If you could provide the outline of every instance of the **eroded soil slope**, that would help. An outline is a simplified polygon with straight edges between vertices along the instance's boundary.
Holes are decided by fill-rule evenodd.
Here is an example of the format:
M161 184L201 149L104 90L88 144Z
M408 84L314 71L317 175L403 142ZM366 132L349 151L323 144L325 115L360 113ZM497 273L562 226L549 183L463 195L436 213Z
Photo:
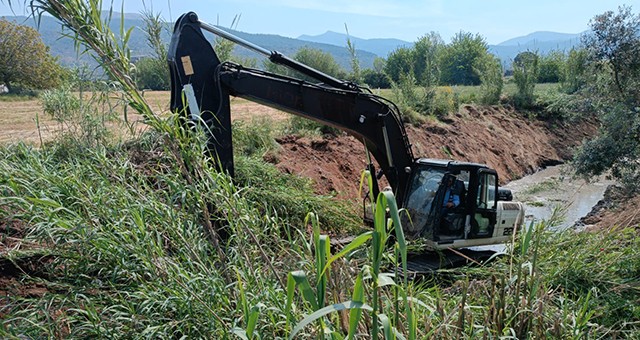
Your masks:
M525 118L510 107L479 107L467 105L460 109L459 113L442 122L427 123L419 127L408 126L407 131L416 157L440 158L484 163L497 170L502 183L531 173L544 166L563 162L571 156L573 148L596 132L596 123L592 121L577 123L546 122ZM351 136L342 135L337 137L303 138L291 136L278 140L282 147L276 158L270 158L281 170L314 179L316 191L320 194L336 194L342 198L357 198L361 170L366 166L366 158L363 145Z
M583 227L588 230L596 231L602 228L609 228L613 226L621 227L634 226L640 226L640 196L629 196L624 187L618 186L609 186L606 191L603 199L599 201L597 205L593 207L592 211L578 222L578 225Z

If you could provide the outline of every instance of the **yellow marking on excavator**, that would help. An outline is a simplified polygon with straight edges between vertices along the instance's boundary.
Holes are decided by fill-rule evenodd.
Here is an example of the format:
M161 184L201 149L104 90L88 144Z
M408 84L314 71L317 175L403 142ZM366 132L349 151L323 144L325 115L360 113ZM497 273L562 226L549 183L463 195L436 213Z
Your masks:
M190 75L194 74L194 72L190 57L191 56L182 56L181 59L185 75L189 76Z

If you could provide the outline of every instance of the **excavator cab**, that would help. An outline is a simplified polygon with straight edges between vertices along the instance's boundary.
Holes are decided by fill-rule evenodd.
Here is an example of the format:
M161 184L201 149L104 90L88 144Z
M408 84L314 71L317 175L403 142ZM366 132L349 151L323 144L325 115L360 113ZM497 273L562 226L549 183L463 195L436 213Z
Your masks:
M521 217L517 214L501 220L506 190L499 190L496 172L483 164L433 159L420 159L416 162L409 181L406 197L403 204L407 211L403 223L409 235L431 240L435 248L463 247L472 245L504 242L511 236L514 226ZM520 211L520 203L512 203L512 207Z

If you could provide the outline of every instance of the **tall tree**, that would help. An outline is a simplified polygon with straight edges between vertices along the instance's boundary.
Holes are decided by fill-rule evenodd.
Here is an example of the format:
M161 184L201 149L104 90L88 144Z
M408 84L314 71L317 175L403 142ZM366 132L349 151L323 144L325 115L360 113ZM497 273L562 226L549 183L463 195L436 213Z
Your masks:
M563 67L566 61L566 56L563 52L554 50L545 55L540 56L539 61L539 70L537 80L538 83L557 83L561 81L563 77Z
M640 77L640 28L640 15L634 15L629 6L621 6L617 13L609 11L595 17L590 22L592 33L584 36L583 43L588 52L590 62L601 70L609 73L612 77L612 86L622 98L639 100L638 87L638 81Z
M539 57L536 53L528 51L520 53L514 58L513 65L512 64L514 80L518 90L515 96L515 102L518 107L528 107L532 105L534 101L534 91L536 82L538 77L539 65Z
M40 89L55 87L58 83L62 70L54 57L50 55L48 47L43 43L39 34L36 30L27 26L17 24L0 18L0 82L4 84L11 92L13 85L18 84L31 88Z
M364 69L362 72L362 76L364 83L373 88L390 88L391 84L387 75L384 70L385 69L386 61L385 59L380 57L376 57L373 62L373 69Z
M347 78L347 74L335 60L331 54L315 48L304 46L297 51L293 56L293 59L304 64L331 76L341 79ZM317 82L318 80L302 74L287 67L267 61L264 61L263 66L267 71L281 74L305 80L311 82Z
M440 49L444 47L444 43L439 34L435 32L432 32L424 36L423 36L416 41L413 48L413 70L418 84L429 87L438 85L440 74L440 67L438 63L438 55Z
M583 43L586 51L589 70L586 74L594 75L583 91L586 102L595 103L594 107L601 117L602 124L598 136L585 144L577 155L575 161L578 173L590 176L600 174L608 170L616 177L622 180L631 189L640 189L640 90L640 61L638 57L640 53L640 15L634 15L630 7L621 6L616 13L609 11L593 18L590 23L592 33L583 38Z
M474 67L479 75L481 82L481 95L480 99L483 104L491 105L496 104L500 101L500 97L502 93L503 85L503 71L500 59L490 54L487 54L483 57L478 59Z
M412 48L403 47L399 47L390 53L387 59L385 66L385 73L390 77L392 81L399 82L402 77L409 75L413 76L413 72L414 64L413 66L414 58L413 60L414 54Z
M563 65L562 74L562 80L561 87L566 93L573 94L584 86L585 82L585 77L587 70L587 52L582 48L572 48L569 52Z
M479 85L481 82L479 74L474 69L477 60L484 57L488 52L488 46L483 37L479 35L461 31L453 37L451 43L445 46L440 54L441 79L443 84L458 85Z

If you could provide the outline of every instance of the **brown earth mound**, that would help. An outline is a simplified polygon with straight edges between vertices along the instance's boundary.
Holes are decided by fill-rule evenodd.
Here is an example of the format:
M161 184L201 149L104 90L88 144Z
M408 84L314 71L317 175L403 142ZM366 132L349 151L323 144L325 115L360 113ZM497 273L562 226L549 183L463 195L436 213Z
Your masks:
M615 226L620 227L626 227L633 226L640 227L640 196L629 196L627 191L622 187L613 185L608 187L604 194L604 198L597 203L593 208L589 214L578 221L577 225L583 227L588 230L597 230L601 228L607 228Z
M596 132L596 121L585 121L578 123L545 122L526 118L509 106L481 107L466 105L444 122L431 122L418 127L406 126L415 157L450 159L483 163L488 165L498 171L501 183L532 173L545 166L562 163L571 156L573 148ZM283 149L276 157L277 167L284 171L313 179L318 194L336 194L341 198L357 198L361 170L365 168L366 158L363 145L352 136L342 135L337 137L305 138L290 136L278 140Z

